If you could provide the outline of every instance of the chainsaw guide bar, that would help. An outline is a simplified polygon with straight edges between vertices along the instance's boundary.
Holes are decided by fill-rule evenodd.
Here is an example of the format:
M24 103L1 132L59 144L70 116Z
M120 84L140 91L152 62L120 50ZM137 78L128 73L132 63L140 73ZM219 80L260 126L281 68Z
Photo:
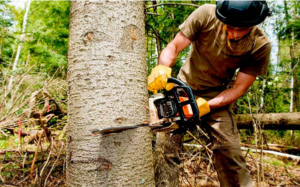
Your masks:
M151 129L154 133L156 132L169 131L173 129L175 130L177 126L177 124L170 122L164 122L163 124L159 125L142 124L133 126L126 126L116 127L112 127L97 129L92 131L92 135L96 135L101 134L103 135L113 133L118 133L126 130L139 128L140 127L150 127Z

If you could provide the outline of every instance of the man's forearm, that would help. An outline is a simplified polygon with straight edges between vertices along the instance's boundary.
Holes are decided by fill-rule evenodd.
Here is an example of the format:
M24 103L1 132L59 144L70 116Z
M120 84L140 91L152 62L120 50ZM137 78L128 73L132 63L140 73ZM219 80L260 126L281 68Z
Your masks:
M164 65L170 67L172 67L175 63L179 52L177 52L176 47L174 45L170 44L168 44L168 45L162 52L159 58L159 60L158 64L160 65Z
M255 81L256 77L256 76L249 75L241 72L240 71L237 75L237 77L233 86L233 87L220 93L220 94L208 102L210 109L213 109L225 106L230 104L234 102L244 94L253 83Z
M164 65L170 67L172 67L175 63L179 53L184 49L191 44L192 40L191 42L182 32L179 32L175 37L167 46L162 52L160 55L158 63L158 65Z
M222 92L217 96L209 101L208 102L210 109L214 109L222 107L230 104L234 102L244 94L244 91L241 91L237 88L232 88L227 90L226 90Z

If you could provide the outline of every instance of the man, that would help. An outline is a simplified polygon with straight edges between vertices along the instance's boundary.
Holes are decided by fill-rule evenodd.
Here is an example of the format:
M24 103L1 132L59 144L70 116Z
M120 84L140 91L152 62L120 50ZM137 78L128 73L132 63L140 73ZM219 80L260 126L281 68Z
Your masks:
M209 133L213 144L213 155L215 167L216 168L221 186L253 186L251 178L240 150L239 137L237 128L232 116L229 105L234 102L245 93L255 80L257 76L266 75L271 48L271 44L265 33L259 29L256 25L264 21L266 17L272 15L265 1L221 1L219 0L216 5L204 5L195 10L180 27L180 31L161 53L159 60L159 66L155 67L148 78L148 90L155 92L160 89L166 88L168 90L172 88L173 84L167 84L167 77L171 77L171 68L174 64L180 51L192 44L190 53L185 63L182 67L177 77L191 87L196 98L203 124ZM237 69L239 69L237 76L232 87L228 89L226 88L233 77Z

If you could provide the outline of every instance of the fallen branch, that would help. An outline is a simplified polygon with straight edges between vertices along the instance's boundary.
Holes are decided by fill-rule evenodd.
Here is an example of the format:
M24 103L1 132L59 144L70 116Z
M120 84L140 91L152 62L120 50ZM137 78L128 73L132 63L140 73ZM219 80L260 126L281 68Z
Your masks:
M273 154L273 155L285 157L290 158L294 160L300 161L300 156L297 156L289 154L282 153L273 151L263 150L262 152L264 153ZM261 151L261 149L257 149L257 152L256 149L254 149L246 147L241 147L241 150L251 150L252 152L256 152L260 153ZM182 145L187 146L200 148L204 148L203 147L202 145L192 144L187 144L185 143Z
M41 139L42 135L39 136L37 147L36 150L32 163L30 173L30 179L33 180L33 175L35 162L37 158L38 151L40 143L41 143Z
M205 147L206 151L208 151L211 155L212 153L212 151L205 145L192 134L191 132L187 131L187 133L191 136L200 144L204 147Z
M16 120L13 120L15 121L10 120L9 121L5 121L2 123L0 123L0 128L3 129L9 130L13 131L15 127L18 127L17 123L20 121ZM40 124L40 119L36 119L32 118L28 120L22 120L21 123L24 124L29 122L30 123L36 124L34 126L40 125L39 122ZM50 114L46 116L45 115L44 120L46 120L46 124L55 116L54 114ZM22 135L33 135L31 134L35 132L35 130L24 130L24 134L22 131ZM28 132L31 131L33 132ZM27 133L29 134L26 134Z
M10 149L8 150L0 150L0 155L2 155L8 153L19 153L19 149ZM35 151L25 150L26 151L22 151L29 154L35 154Z
M262 150L263 153L273 154L273 155L285 157L290 158L297 161L300 161L300 156L297 156L289 154L281 153L279 152L266 150ZM245 147L241 147L241 150L249 150L249 148L252 152L256 152L261 153L261 149L256 149L258 150L254 149Z
M183 143L184 146L192 147L203 148L203 146L202 145L192 144Z
M276 144L267 144L269 145L264 145L263 148L263 150L269 150L281 152L286 152L290 151L295 152L300 152L300 148L296 147L292 147ZM242 146L246 147L255 148L255 145L253 145L241 143Z

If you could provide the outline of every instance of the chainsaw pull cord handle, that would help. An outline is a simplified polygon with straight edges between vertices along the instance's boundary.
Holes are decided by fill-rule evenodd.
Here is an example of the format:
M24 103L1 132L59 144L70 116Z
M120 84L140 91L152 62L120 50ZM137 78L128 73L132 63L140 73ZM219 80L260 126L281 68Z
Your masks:
M196 102L192 92L191 88L188 86L183 82L175 78L169 77L168 79L168 83L172 83L177 84L176 89L174 89L175 87L171 90L169 91L173 91L173 93L177 101L178 105L179 114L182 121L189 122L197 120L199 120L199 110ZM186 105L190 105L193 113L193 115L191 118L187 119L186 118L183 111L182 107ZM180 102L179 95L177 91L177 89L179 89L182 88L187 94L188 98L189 99L183 102Z

